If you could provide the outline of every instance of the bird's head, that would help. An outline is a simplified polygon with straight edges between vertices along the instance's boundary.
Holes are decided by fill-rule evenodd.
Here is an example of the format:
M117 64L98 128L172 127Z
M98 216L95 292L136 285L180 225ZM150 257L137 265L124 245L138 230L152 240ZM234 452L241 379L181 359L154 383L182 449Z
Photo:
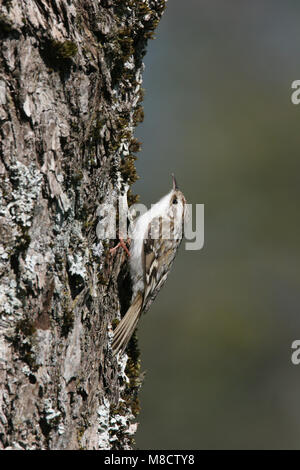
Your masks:
M187 214L186 200L183 194L179 189L175 176L172 173L172 179L173 183L171 192L169 194L169 209L170 215L174 217L175 223L179 224L183 224L185 218Z

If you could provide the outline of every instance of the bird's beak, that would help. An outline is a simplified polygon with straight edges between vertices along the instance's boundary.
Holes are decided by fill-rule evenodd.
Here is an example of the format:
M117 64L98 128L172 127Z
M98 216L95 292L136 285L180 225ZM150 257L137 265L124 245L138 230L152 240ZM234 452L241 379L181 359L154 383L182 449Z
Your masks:
M173 186L173 190L177 190L179 189L177 183L177 182L173 173L172 174Z

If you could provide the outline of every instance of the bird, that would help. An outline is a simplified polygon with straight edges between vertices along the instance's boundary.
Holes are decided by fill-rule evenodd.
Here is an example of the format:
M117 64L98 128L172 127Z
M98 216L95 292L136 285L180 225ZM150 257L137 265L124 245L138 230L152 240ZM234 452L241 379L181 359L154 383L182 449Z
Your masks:
M162 198L147 211L135 220L131 232L129 258L129 267L132 284L132 295L130 307L115 329L112 344L112 351L114 355L125 352L127 345L135 330L142 313L146 313L155 299L158 293L165 283L182 240L184 224L187 214L187 206L185 197L178 187L174 174L172 174L172 190Z

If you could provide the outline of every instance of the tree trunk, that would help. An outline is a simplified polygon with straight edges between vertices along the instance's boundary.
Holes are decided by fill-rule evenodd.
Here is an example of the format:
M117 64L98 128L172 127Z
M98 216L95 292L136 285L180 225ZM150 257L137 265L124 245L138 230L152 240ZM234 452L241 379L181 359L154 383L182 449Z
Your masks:
M135 418L139 410L137 394L141 384L137 343L134 337L126 355L118 361L111 353L112 324L127 307L130 299L130 287L126 256L121 252L109 253L114 241L97 239L97 229L103 222L97 211L99 204L117 205L118 198L136 179L133 154L139 150L140 144L133 136L134 128L143 118L141 78L146 42L151 38L165 7L165 0L0 0L0 232L0 448L29 449L131 449L136 428ZM129 202L134 202L134 196L129 192Z

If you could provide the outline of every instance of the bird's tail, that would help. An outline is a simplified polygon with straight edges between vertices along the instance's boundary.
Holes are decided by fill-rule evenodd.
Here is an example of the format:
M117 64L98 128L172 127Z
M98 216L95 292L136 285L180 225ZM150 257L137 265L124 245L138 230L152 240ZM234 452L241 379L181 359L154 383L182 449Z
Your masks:
M120 350L124 352L131 337L137 325L140 316L143 300L142 294L138 293L130 307L118 325L114 332L114 338L112 344L113 354L117 354Z

